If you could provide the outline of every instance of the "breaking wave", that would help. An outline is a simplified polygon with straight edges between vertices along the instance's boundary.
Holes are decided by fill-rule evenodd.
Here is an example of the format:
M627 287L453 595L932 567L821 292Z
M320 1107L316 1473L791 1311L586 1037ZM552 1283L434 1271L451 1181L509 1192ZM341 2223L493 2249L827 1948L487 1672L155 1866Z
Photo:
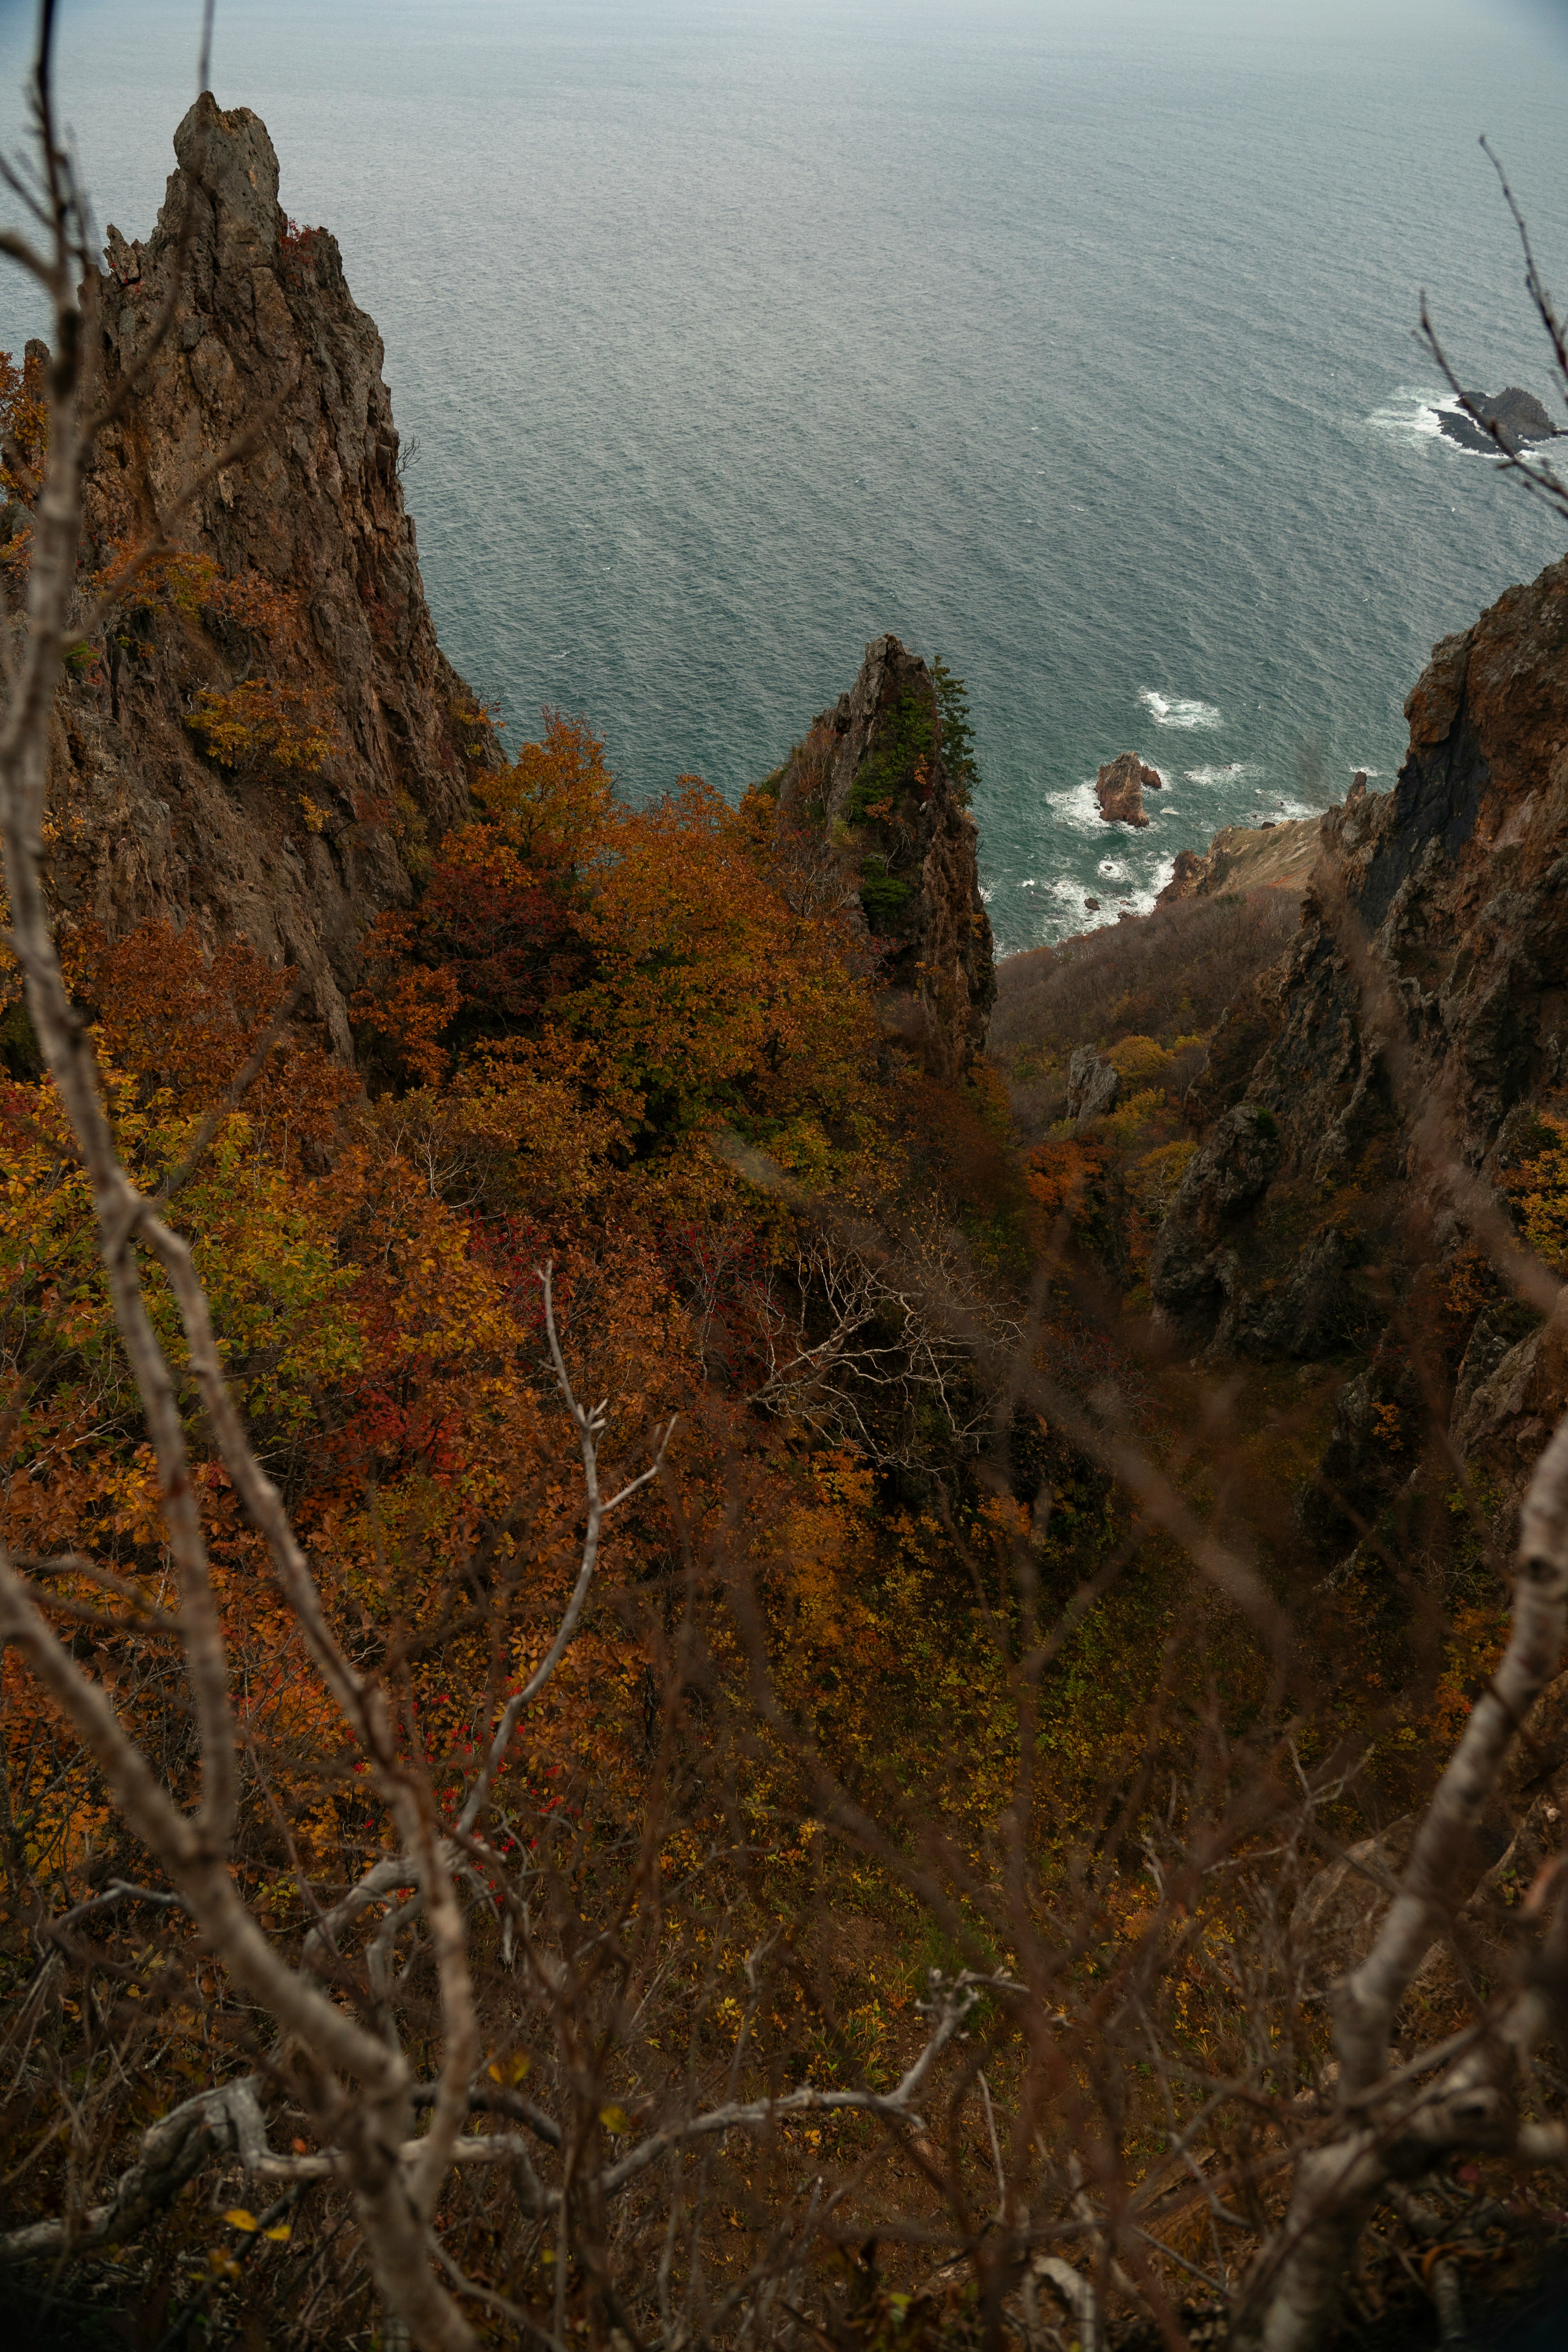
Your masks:
M1221 722L1218 709L1197 698L1170 698L1152 689L1141 690L1139 699L1158 725L1185 730L1215 727Z

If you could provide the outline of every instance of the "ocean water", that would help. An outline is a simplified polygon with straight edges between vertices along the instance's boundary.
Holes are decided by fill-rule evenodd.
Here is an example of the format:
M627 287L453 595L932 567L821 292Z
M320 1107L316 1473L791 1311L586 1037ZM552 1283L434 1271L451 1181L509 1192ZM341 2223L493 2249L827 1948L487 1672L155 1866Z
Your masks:
M523 734L546 703L587 712L629 792L649 795L694 770L732 793L768 770L853 676L866 638L889 627L967 677L978 738L984 879L1000 946L1016 950L1148 904L1179 847L1204 845L1215 827L1324 806L1360 765L1386 780L1402 756L1401 704L1435 640L1562 551L1565 527L1436 430L1442 379L1412 338L1423 284L1468 382L1551 390L1508 219L1477 134L1491 135L1530 217L1548 281L1568 286L1568 41L1562 9L1454 0L1308 5L890 5L890 1L219 0L213 79L220 102L257 108L279 146L286 209L338 235L353 289L382 328L427 592L449 656ZM194 0L62 0L60 88L100 217L135 236L151 226L195 69ZM1132 749L1166 779L1144 834L1103 824L1091 795L1097 766ZM32 11L0 4L0 128L16 136ZM16 281L0 282L0 341L15 347L37 319Z

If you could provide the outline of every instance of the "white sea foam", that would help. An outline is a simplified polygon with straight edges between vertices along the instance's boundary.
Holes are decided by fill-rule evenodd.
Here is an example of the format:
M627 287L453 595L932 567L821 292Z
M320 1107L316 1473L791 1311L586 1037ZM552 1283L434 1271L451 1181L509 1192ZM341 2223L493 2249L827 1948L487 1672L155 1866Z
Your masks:
M1095 793L1095 780L1090 778L1066 791L1047 795L1047 804L1066 824L1077 831L1089 835L1101 834L1104 823Z
M1195 698L1170 698L1152 689L1142 689L1138 698L1159 725L1184 730L1208 728L1220 724L1220 712L1215 707Z
M1247 822L1254 827L1267 824L1280 824L1320 814L1305 802L1288 796L1281 796L1277 800L1258 803Z
M1126 866L1115 858L1108 857L1100 861L1097 872L1101 878L1109 882L1121 882L1127 879Z
M1458 396L1448 392L1438 392L1434 386L1402 384L1364 421L1371 427L1413 442L1441 438L1449 448L1459 449L1462 446L1442 433L1441 415L1461 413Z
M1255 772L1248 763L1237 761L1223 765L1201 766L1183 772L1184 780L1205 787L1241 782Z

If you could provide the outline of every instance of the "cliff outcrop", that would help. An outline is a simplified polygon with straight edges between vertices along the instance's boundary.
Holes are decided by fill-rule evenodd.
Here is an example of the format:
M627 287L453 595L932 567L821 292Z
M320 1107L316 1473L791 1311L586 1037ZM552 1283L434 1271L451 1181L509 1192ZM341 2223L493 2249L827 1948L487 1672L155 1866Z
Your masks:
M300 968L303 1013L346 1055L360 934L377 911L407 899L425 849L463 807L471 763L489 755L489 727L436 644L398 475L399 449L374 323L353 301L335 240L322 228L298 230L278 205L279 163L264 124L246 108L224 111L205 93L180 123L164 205L145 243L108 231L108 267L97 282L110 394L127 383L178 276L171 330L101 439L88 486L84 575L113 575L129 551L161 534L181 551L119 599L95 654L62 688L51 768L52 883L64 920L95 919L113 937L151 918L195 928L205 944L243 938L271 961Z
M887 634L868 643L855 686L820 716L763 789L775 798L780 838L812 844L824 860L829 890L853 908L879 951L882 1014L889 1034L918 1049L935 1075L961 1076L983 1046L995 988L992 931L978 880L977 830L961 785L943 756L941 709L931 670L896 637Z
M1502 1291L1466 1227L1438 1162L1458 1163L1505 1205L1518 1192L1510 1171L1541 1162L1547 1189L1563 1135L1551 1124L1568 1070L1568 562L1509 592L1468 630L1441 642L1406 705L1411 741L1394 790L1377 796L1359 776L1345 803L1322 820L1323 861L1305 898L1301 933L1283 963L1254 992L1248 1054L1231 1066L1216 1113L1156 1239L1150 1265L1152 1295L1186 1345L1210 1354L1341 1361L1352 1370L1319 1485L1352 1503L1318 1509L1324 1542L1337 1540L1405 1472L1417 1381L1448 1383L1455 1442L1511 1492L1561 1403L1568 1379L1553 1331ZM1381 979L1382 1011L1363 989L1362 958Z
M1213 835L1206 853L1185 850L1177 853L1172 879L1157 896L1156 905L1170 905L1190 898L1213 896L1223 890L1244 890L1263 887L1305 889L1318 856L1322 817L1312 816L1257 827L1226 827Z

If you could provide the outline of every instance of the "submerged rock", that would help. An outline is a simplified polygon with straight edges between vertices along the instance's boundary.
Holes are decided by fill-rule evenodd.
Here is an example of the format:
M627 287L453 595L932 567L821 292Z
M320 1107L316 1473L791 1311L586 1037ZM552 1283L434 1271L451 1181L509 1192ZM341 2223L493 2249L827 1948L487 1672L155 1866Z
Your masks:
M1471 393L1468 396L1483 419L1497 425L1508 448L1513 452L1530 444L1559 436L1562 429L1555 425L1543 404L1535 396L1518 387L1510 387L1490 399ZM1462 446L1491 455L1498 446L1492 436L1464 412L1440 412L1438 420L1441 432Z
M1121 822L1135 827L1146 827L1150 821L1142 807L1142 791L1163 789L1163 781L1157 771L1129 751L1100 768L1095 788L1102 819L1108 822Z

